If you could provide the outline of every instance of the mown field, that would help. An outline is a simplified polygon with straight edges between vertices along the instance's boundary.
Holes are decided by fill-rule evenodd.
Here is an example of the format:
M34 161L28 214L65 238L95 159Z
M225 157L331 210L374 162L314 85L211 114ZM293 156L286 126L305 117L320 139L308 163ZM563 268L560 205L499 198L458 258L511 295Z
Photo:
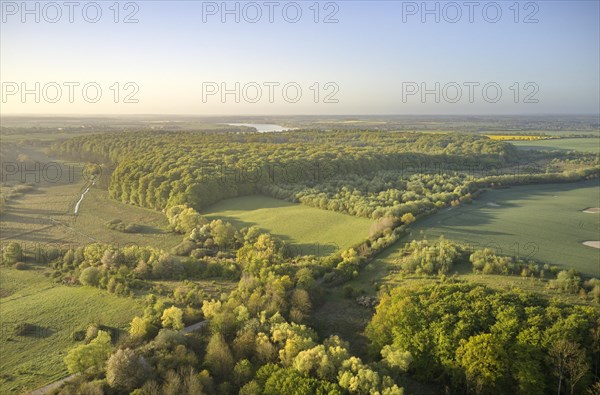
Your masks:
M488 191L472 203L444 210L415 224L412 228L412 234L407 239L422 238L437 238L442 235L448 239L469 243L475 248L490 247L502 254L541 261L567 268L574 268L584 273L596 276L600 275L600 250L582 245L582 241L592 241L600 239L600 214L592 214L581 211L591 207L598 207L600 199L600 187L597 180L582 183L522 186ZM388 259L395 258L392 253Z
M279 237L290 244L290 248L293 253L323 256L348 247L365 239L372 224L371 220L351 216L291 203L263 196L256 195L224 200L205 210L202 214L211 219L221 218L230 222L239 228L255 225Z
M9 268L0 268L0 307L2 322L0 337L0 394L21 393L26 390L31 390L61 378L68 374L63 359L67 351L79 343L71 339L71 335L74 330L85 329L89 323L97 323L110 328L117 334L123 334L133 316L141 314L142 306L138 301L130 298L118 297L96 288L88 287L73 287L57 285L43 275L41 269L33 269L22 271ZM14 324L24 322L36 325L35 334L24 336L14 335Z
M530 149L550 151L553 150L567 151L572 150L596 153L600 153L600 138L563 138L559 139L540 140L532 141L516 141L510 142L520 149Z

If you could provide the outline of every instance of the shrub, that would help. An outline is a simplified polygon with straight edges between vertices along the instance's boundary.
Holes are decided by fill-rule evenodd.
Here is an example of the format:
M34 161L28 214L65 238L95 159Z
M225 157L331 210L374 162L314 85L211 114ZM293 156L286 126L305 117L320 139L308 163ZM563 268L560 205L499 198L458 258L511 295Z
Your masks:
M112 230L118 231L124 233L139 233L141 230L141 226L137 224L124 222L119 219L115 219L106 223L106 227Z
M157 335L158 330L152 323L150 319L146 318L134 317L130 324L130 328L129 333L132 338L136 339L147 340Z
M139 356L132 350L128 348L126 349L121 349L114 353L108 360L106 374L108 384L112 387L127 391L128 392L140 385L151 375L151 368L147 361L141 356Z
M172 248L171 252L173 255L182 256L188 256L196 248L196 244L193 242L189 240L184 240L183 242Z
M86 334L84 330L77 330L71 333L71 339L74 341L81 341L85 339L85 336Z
M175 306L173 306L164 310L161 317L161 321L163 328L171 328L176 330L180 330L184 328L183 317L183 311Z
M437 242L431 243L426 240L414 240L403 249L403 257L399 259L399 263L403 271L410 273L425 274L431 275L438 273L443 274L448 272L456 261L460 258L460 252L458 246L441 238Z
M85 339L88 344L91 341L96 338L99 332L99 326L95 324L90 324L92 325L89 325L85 333Z
M106 361L110 355L111 347L112 349L110 333L103 331L98 331L97 335L89 344L83 345L79 345L69 351L64 360L70 373L76 373L91 370L95 373L101 371Z
M581 279L574 270L564 270L559 272L556 279L549 281L548 286L553 289L557 289L564 292L572 293L576 293L579 291Z
M343 294L345 298L352 298L355 296L356 292L356 290L351 285L347 285L343 287Z
M178 260L172 257L167 255L162 255L154 265L152 272L155 278L168 279L178 278L184 273L184 269L182 263Z
M87 285L94 286L98 286L101 275L100 271L98 268L94 267L88 267L82 271L79 280L82 284Z
M23 252L22 248L20 244L15 242L11 242L4 248L2 256L3 258L3 263L10 265L14 264L23 259Z
M492 249L488 248L486 248L477 251L470 255L469 259L473 266L473 272L482 272L485 274L508 274L514 267L513 259L509 257L496 255Z

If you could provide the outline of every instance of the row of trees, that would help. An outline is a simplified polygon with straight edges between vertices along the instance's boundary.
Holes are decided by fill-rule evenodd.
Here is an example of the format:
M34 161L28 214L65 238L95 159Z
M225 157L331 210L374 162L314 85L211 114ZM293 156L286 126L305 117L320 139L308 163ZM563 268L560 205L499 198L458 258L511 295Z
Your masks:
M271 196L326 209L374 219L411 212L415 216L425 211L470 200L482 187L540 182L572 181L598 175L598 155L572 152L560 153L519 152L510 144L474 135L405 133L374 131L294 131L294 133L225 135L212 133L154 132L84 136L55 145L54 149L60 154L72 157L94 158L106 164L105 174L113 174L108 188L110 196L123 202L156 209L165 209L184 204L198 211L222 199L259 192Z
M395 262L402 272L423 275L443 275L449 273L456 264L470 264L474 273L512 275L519 275L523 277L531 277L536 276L542 279L548 279L548 288L566 293L579 294L585 300L589 293L594 301L600 302L600 279L590 278L584 281L580 275L573 269L569 270L562 270L557 266L543 265L534 261L526 261L513 257L499 254L491 248L478 249L474 251L470 246L450 241L441 237L437 240L414 240L401 247L399 251L401 256Z
M387 217L399 217L406 213L411 213L415 216L432 209L444 207L455 202L470 201L472 193L476 191L472 177L460 173L452 174L407 174L401 171L385 171L366 176L351 176L335 179L320 183L311 187L305 184L267 185L261 188L261 192L272 197L298 202L310 206L351 215L376 219Z
M398 217L408 212L416 216L429 211L470 202L486 188L528 184L569 182L597 178L600 174L600 168L596 166L587 167L591 163L585 162L570 170L563 170L547 173L535 173L523 175L494 175L476 178L463 173L445 174L416 174L408 176L397 172L379 172L369 176L346 177L311 186L303 184L267 185L261 187L259 192L272 197L297 202L314 207L348 214L356 216L377 219L391 216ZM393 180L380 184L380 179L390 178ZM378 186L373 188L373 182Z

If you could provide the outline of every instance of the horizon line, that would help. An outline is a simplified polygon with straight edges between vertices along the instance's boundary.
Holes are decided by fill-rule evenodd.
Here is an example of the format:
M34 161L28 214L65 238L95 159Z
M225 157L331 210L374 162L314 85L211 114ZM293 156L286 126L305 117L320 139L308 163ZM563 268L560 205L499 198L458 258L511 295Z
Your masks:
M106 117L156 117L163 116L186 117L198 117L202 118L215 117L363 117L392 116L437 117L441 116L454 117L476 116L483 117L506 117L513 116L532 117L547 116L551 117L564 116L587 116L600 117L600 113L542 113L520 114L516 113L496 114L461 113L463 114L449 113L419 114L385 113L360 114L356 113L332 114L201 114L179 113L131 113L125 114L101 113L97 114L91 113L65 113L61 114L39 113L18 113L0 114L0 118L5 117Z

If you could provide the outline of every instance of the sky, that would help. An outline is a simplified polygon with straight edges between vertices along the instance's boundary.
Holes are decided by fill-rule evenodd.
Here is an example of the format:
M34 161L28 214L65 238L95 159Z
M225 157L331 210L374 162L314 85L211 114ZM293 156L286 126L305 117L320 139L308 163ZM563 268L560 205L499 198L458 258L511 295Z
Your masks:
M598 114L600 110L600 1L427 1L296 1L216 2L194 1L126 1L66 2L1 1L0 53L1 114L191 114L195 115L378 114Z

